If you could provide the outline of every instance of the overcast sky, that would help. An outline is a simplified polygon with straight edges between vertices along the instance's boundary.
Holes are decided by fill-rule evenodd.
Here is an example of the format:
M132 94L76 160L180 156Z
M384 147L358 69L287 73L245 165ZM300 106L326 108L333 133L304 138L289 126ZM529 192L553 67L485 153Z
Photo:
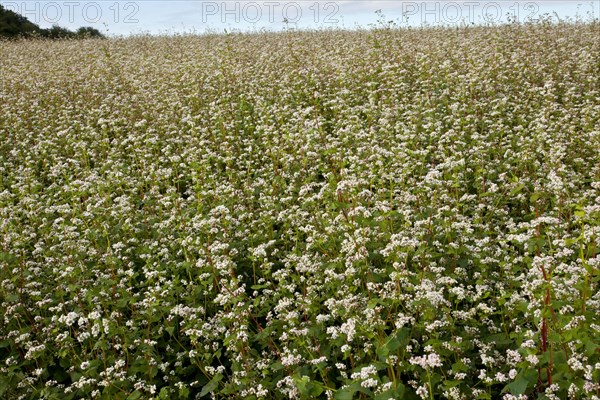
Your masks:
M587 19L591 15L597 19L600 15L600 0L538 1L503 0L489 1L466 0L456 1L342 0L337 1L321 0L219 0L166 1L160 0L125 1L110 0L82 1L73 0L49 1L0 0L3 6L24 15L44 28L56 24L73 29L82 26L93 26L105 33L121 35L148 33L219 32L228 31L280 30L286 27L301 28L322 28L335 27L342 28L369 27L381 18L376 11L380 9L387 22L391 20L400 25L418 26L423 24L434 25L443 24L452 25L506 21L506 16L510 15L522 22L548 14L558 18Z

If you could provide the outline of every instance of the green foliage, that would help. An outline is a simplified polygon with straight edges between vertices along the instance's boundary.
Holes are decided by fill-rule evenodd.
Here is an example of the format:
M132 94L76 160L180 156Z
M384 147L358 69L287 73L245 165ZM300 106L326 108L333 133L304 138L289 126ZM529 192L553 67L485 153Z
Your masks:
M65 28L55 25L48 29L43 29L31 22L26 18L10 10L6 9L0 4L0 37L15 38L38 37L53 39L63 39L74 38L78 39L93 38L104 38L104 36L98 29L91 27L81 27L75 32Z
M0 6L0 37L17 37L30 35L39 32L40 28L36 24L32 23L24 17L10 10L5 9L1 4Z

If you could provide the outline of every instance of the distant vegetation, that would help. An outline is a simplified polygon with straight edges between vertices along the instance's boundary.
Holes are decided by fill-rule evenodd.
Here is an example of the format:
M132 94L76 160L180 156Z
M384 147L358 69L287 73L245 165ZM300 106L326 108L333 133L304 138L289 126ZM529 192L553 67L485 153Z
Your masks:
M65 28L55 25L48 29L43 29L23 16L11 10L6 9L0 4L0 37L18 38L21 37L42 37L54 39L65 38L72 38L105 37L100 31L92 27L81 27L75 32Z

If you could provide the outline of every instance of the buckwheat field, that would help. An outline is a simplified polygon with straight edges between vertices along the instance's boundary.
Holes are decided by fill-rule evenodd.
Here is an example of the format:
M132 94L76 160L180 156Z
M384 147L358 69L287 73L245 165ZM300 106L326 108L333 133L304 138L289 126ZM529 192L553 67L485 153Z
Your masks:
M68 41L0 41L0 398L5 399L416 399L600 399L600 26L597 20L584 23L545 23L479 27L263 33Z

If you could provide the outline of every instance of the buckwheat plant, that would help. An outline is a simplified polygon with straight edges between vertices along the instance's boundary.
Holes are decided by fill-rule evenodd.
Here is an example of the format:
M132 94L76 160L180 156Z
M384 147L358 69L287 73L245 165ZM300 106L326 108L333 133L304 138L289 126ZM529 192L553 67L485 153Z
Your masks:
M25 40L0 42L0 399L369 399L600 399L600 24L592 19L586 22L517 24L452 28L395 28L190 36L113 38L109 40L61 41Z

